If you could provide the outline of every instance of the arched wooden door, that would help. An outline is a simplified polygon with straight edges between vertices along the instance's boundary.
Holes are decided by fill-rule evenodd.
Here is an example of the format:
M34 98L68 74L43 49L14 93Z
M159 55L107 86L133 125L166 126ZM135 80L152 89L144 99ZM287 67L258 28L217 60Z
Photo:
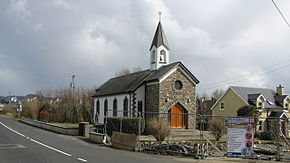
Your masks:
M171 128L185 128L185 118L183 113L185 113L185 109L179 104L177 104L173 106L170 110L171 115L170 118L170 122Z

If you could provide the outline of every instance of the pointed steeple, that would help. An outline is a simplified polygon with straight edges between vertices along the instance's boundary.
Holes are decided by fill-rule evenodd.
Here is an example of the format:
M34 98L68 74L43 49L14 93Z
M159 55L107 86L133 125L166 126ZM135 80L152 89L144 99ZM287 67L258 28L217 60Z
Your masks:
M162 27L161 20L161 12L159 12L159 21L154 37L149 50L150 52L150 69L152 70L156 70L165 65L169 64L169 44L166 38L165 33Z
M159 21L154 37L149 50L151 50L154 45L157 48L162 45L167 48L168 51L169 49L169 44L167 38L166 38L164 30L163 30L161 22Z

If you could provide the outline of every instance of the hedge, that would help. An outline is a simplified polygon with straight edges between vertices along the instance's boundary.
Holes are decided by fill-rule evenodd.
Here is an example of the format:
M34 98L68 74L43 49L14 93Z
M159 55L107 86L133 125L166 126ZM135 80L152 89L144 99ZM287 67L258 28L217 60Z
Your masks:
M273 140L274 138L274 137L273 133L272 133L268 131L262 131L264 132L260 132L255 135L258 139L263 140Z
M108 117L107 120L107 133L108 135L112 135L112 131L115 131L120 132L120 124L122 119L122 132L127 133L138 135L139 129L138 124L139 126L139 119L141 124L140 129L141 129L141 133L143 133L145 129L145 122L144 118L138 117Z

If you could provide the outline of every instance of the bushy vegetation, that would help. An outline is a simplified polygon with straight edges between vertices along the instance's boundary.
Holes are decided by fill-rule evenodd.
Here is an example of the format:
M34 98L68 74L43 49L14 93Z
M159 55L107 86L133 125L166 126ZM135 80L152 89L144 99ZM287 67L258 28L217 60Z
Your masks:
M36 98L28 100L23 103L23 109L22 116L43 121L50 122L72 123L76 123L82 121L92 122L93 101L91 97L94 92L93 90L81 89L77 89L73 91L70 89L61 89L57 90L42 90L37 92Z
M226 122L224 118L214 117L213 118L209 120L209 125L208 123L209 128L209 132L210 130L211 132L218 142L220 138L225 134L226 134Z
M152 117L152 118L148 120L148 130L149 134L152 134L157 141L164 141L170 134L170 129L167 118L163 117Z
M12 117L12 118L16 118L17 117L17 113L16 110L7 105L5 107L4 105L3 111L2 109L1 114Z
M108 135L112 135L112 131L115 131L120 132L120 124L122 120L122 132L127 133L138 135L139 131L139 119L140 121L140 125L141 133L143 133L145 128L145 122L144 118L138 117L108 117L107 120L107 133Z
M248 105L240 107L237 111L237 116L253 117L256 117L260 115L259 111L258 110L255 106Z
M255 135L256 137L257 138L261 140L273 140L274 138L274 137L273 133L272 133L268 131L262 131L264 132L260 132Z

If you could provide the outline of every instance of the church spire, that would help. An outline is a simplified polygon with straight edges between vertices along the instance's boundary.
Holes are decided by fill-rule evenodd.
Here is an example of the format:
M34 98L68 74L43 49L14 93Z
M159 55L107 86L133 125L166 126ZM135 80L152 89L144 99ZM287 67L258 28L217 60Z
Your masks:
M159 12L159 21L154 37L149 50L151 50L154 45L157 48L162 45L166 47L169 51L169 44L164 31L162 27L161 20L161 12Z
M161 12L159 12L159 22L157 28L155 32L154 37L149 50L150 50L150 69L152 70L156 70L161 66L169 64L169 44L164 31L162 27L161 20Z

